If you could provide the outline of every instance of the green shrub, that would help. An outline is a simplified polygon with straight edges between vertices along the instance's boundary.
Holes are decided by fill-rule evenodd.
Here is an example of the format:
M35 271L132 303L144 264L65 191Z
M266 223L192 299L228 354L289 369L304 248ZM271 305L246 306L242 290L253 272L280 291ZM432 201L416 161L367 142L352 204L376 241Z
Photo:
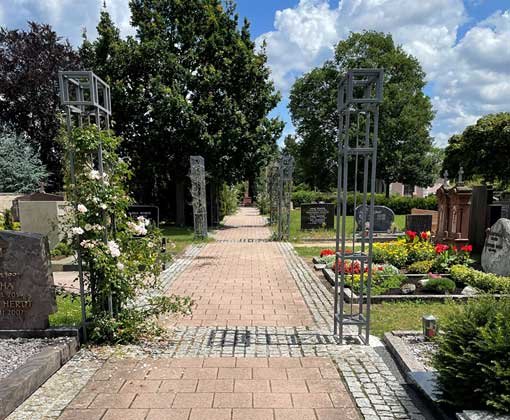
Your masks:
M14 222L12 214L12 212L10 209L6 209L4 213L4 220L3 222L4 226L4 230L14 230Z
M224 216L232 214L236 211L239 204L240 200L239 196L243 194L242 184L231 186L224 183L221 188L219 192L219 196L220 206L221 215Z
M71 244L69 244L65 242L61 242L51 251L51 255L55 257L58 256L70 256L74 254L74 250Z
M495 293L510 293L510 277L504 277L491 273L487 273L468 267L460 265L451 266L450 275L457 283L462 283L486 292Z
M457 409L492 409L498 412L510 413L510 321L510 299L506 298L498 300L489 297L470 300L466 305L457 307L441 325L443 333L438 339L439 347L432 361L438 373L438 385L444 402L452 405Z
M452 293L456 290L456 285L454 281L448 278L433 278L435 279L430 279L424 287L424 289L429 291L436 292L442 294L448 293Z
M434 262L434 260L426 260L422 261L417 261L408 266L408 272L412 274L421 274L425 273L425 274L430 272Z
M410 214L412 208L416 208L428 210L437 210L437 200L435 194L424 198L401 196L392 196L388 198L383 194L375 194L375 204L386 206L392 209L395 214ZM296 189L291 196L295 207L299 207L304 204L320 201L328 202L337 204L337 196L336 192L327 192L313 191L302 189ZM347 202L347 212L352 215L354 212L354 194L349 192ZM359 205L359 196L357 205Z

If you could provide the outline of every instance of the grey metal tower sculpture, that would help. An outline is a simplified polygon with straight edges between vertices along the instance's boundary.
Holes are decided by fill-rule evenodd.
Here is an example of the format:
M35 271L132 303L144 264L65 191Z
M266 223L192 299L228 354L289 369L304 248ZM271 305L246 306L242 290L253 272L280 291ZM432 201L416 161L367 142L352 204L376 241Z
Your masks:
M59 81L60 99L66 113L66 122L69 135L73 127L94 124L99 128L107 130L110 128L111 108L111 101L110 86L92 72L88 71L63 71L58 73ZM82 322L84 341L86 341L86 304L82 257L80 248L78 246L78 264ZM75 175L74 152L71 147L69 154L71 187L75 188L76 180ZM102 146L100 144L97 151L97 167L101 177L104 175ZM108 309L113 315L113 303L111 293L108 299ZM107 234L106 229L104 240L107 241Z
M278 163L274 161L268 166L267 171L267 180L268 186L267 186L269 198L269 223L272 225L276 224L277 220L278 206L278 200L279 196L278 194L279 178Z
M347 325L357 330L357 336L363 343L368 344L370 332L370 314L372 271L372 256L374 213L374 200L376 180L377 152L379 117L379 106L383 98L383 69L355 69L347 72L340 82L338 97L339 128L338 135L338 177L337 181L338 193L337 200L338 204L336 234L335 294L334 299L334 332L342 343L346 331ZM354 229L352 236L348 238L346 233L347 209L347 197L350 188L354 195L354 209L359 203L362 207L361 223L362 231L358 238ZM356 304L349 298L350 305L344 304L346 287L352 288L356 281L354 271L359 271L359 296ZM349 186L348 177L350 168L354 169L354 184ZM352 265L358 265L359 270L353 270Z
M190 168L191 190L194 219L195 238L206 238L208 233L207 230L207 212L206 191L204 158L201 156L190 156Z
M277 221L278 225L277 234L277 240L288 240L290 235L290 219L291 201L293 181L293 176L294 160L292 156L288 155L283 155L280 159L278 165L278 200Z

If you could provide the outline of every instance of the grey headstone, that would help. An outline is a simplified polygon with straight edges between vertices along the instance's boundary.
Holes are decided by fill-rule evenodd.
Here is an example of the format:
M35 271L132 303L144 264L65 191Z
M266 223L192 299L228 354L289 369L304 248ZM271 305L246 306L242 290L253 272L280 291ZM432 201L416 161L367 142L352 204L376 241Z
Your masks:
M301 204L301 229L321 229L319 228L333 229L334 225L335 205L330 203L318 203L314 204Z
M374 206L374 232L388 232L394 222L395 216L394 212L389 208L385 206ZM368 212L368 206L358 206L355 210L355 217L358 231L364 230L366 228L363 225L364 214L366 214L365 219L367 223L369 221Z
M428 232L432 230L432 215L425 215L417 214L415 215L411 214L406 216L406 230L409 230L420 233L421 232Z
M0 330L19 329L44 329L48 327L48 315L56 310L56 306L53 277L51 269L49 248L47 238L41 234L6 231L0 231Z
M482 254L481 260L484 271L489 272L503 276L510 276L510 219L501 218L491 227L486 239Z

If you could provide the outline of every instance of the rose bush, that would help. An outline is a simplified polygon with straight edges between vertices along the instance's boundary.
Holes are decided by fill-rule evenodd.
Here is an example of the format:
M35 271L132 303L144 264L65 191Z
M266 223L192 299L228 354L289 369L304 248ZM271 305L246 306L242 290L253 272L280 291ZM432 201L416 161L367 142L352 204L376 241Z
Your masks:
M156 319L159 314L170 311L189 313L192 300L176 296L160 296L146 299L143 306L134 305L138 295L158 287L158 278L162 268L161 233L145 219L131 220L127 217L127 207L132 201L127 192L126 184L130 176L129 166L115 153L121 140L107 131L102 131L93 125L75 129L63 141L68 154L73 156L75 171L75 184L71 183L70 175L66 175L66 194L74 209L69 234L75 249L82 257L85 281L90 294L92 338L98 341L124 342L136 340L150 332L157 332ZM96 155L101 144L104 173L96 169Z

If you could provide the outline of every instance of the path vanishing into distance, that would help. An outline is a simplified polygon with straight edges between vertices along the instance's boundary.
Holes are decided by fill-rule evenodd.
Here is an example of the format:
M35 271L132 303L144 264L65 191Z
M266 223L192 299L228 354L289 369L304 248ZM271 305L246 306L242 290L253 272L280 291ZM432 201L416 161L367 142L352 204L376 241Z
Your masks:
M255 208L241 208L235 215L227 217L223 227L214 234L214 242L192 246L161 275L165 293L191 296L195 303L192 316L171 316L163 321L169 337L161 342L115 347L85 347L11 415L7 419L124 420L281 420L428 419L413 402L400 375L388 367L380 346L338 345L332 333L332 294L328 285L324 284L297 255L289 243L269 241L272 233Z

